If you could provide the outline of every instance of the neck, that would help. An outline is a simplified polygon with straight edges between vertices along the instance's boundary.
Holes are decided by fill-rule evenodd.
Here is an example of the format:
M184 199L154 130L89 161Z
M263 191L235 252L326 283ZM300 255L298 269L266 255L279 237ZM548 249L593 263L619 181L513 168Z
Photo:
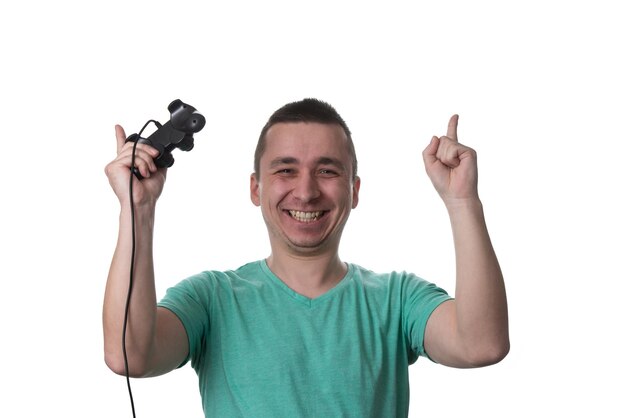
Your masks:
M341 281L347 272L347 266L339 258L338 254L335 252L329 255L305 256L297 256L290 254L281 254L273 252L267 259L268 266L276 276L282 280L286 285L296 292L306 297L313 298L320 296L330 290Z

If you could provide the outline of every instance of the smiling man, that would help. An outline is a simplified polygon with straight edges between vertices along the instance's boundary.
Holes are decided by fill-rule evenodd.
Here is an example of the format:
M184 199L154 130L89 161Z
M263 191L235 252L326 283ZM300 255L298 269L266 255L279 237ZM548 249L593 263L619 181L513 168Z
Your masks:
M165 181L165 170L154 167L155 150L141 144L137 147L136 165L145 178L134 186L136 213L137 259L127 338L130 375L139 377L163 374L190 361L197 373L206 417L407 417L409 404L408 366L422 356L452 367L480 367L500 361L509 349L506 298L502 275L488 235L477 189L476 153L457 142L458 116L452 116L445 136L433 138L422 154L427 172L445 204L452 224L457 264L456 299L452 299L445 291L410 273L376 273L339 259L338 250L342 233L351 211L358 205L360 182L351 132L332 106L312 98L283 106L272 115L260 134L250 185L251 201L260 208L268 230L272 253L265 259L249 263L233 271L201 273L177 284L157 305L152 260L152 243L155 206ZM121 347L121 327L128 282L130 233L128 187L132 151L121 128L117 127L118 157L106 167L108 178L121 203L120 233L107 284L104 309L105 355L108 366L117 373L125 373Z
M272 252L266 263L287 285L299 293L312 298L321 295L338 283L345 275L347 266L339 260L338 249L342 232L351 210L357 205L360 180L354 173L354 164L347 135L339 124L313 122L275 123L266 131L262 140L265 149L259 159L257 171L251 175L251 197L254 204L260 206L268 229Z

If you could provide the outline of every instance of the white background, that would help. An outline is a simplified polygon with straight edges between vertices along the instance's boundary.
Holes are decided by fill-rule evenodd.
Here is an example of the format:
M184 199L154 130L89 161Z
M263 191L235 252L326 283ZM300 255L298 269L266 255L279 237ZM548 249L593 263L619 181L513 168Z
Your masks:
M354 133L362 179L361 200L345 231L341 258L380 271L408 269L454 292L453 251L447 213L424 173L420 154L432 135L444 135L449 115L460 113L459 139L479 152L480 188L490 230L506 279L510 305L511 353L500 365L478 370L453 370L421 360L411 367L411 417L624 416L625 337L624 286L625 227L624 181L625 15L614 1L442 1L331 2L263 1L256 2L130 1L87 2L61 0L5 2L0 6L1 78L0 118L2 122L0 302L2 378L1 416L131 417L124 379L109 372L102 357L101 305L106 276L117 233L118 205L102 169L115 155L114 123L122 124L130 135L151 118L167 122L167 105L176 97L195 106L208 120L191 153L178 152L159 206L155 253L159 296L181 279L205 269L229 269L269 254L266 234L259 210L248 201L248 180L256 138L267 117L281 104L315 96L336 106ZM195 373L189 366L161 378L132 381L138 417L202 417Z

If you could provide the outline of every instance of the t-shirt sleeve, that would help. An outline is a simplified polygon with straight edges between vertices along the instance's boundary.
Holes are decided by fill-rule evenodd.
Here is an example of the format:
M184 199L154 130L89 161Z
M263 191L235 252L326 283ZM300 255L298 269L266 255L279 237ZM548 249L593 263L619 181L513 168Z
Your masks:
M186 331L189 344L189 353L187 357L179 367L191 360L192 368L196 366L203 356L203 352L202 348L210 330L210 297L212 293L210 288L212 282L210 273L206 272L181 281L175 286L168 289L165 295L157 305L171 311L180 319Z
M447 292L436 285L411 274L407 274L403 283L403 321L404 331L410 351L410 363L415 362L419 356L427 356L424 346L424 338L426 325L433 311L442 303L448 300L452 299Z

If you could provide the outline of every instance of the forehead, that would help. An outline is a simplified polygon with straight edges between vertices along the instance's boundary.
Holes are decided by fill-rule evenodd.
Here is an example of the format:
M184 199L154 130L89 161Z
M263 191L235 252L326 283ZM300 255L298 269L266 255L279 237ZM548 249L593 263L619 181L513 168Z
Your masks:
M326 124L314 122L298 122L294 123L278 123L274 125L267 131L265 139L266 143L262 160L268 161L280 156L289 156L304 159L308 157L315 158L321 156L325 156L343 160L349 160L348 140L342 127L337 124Z

